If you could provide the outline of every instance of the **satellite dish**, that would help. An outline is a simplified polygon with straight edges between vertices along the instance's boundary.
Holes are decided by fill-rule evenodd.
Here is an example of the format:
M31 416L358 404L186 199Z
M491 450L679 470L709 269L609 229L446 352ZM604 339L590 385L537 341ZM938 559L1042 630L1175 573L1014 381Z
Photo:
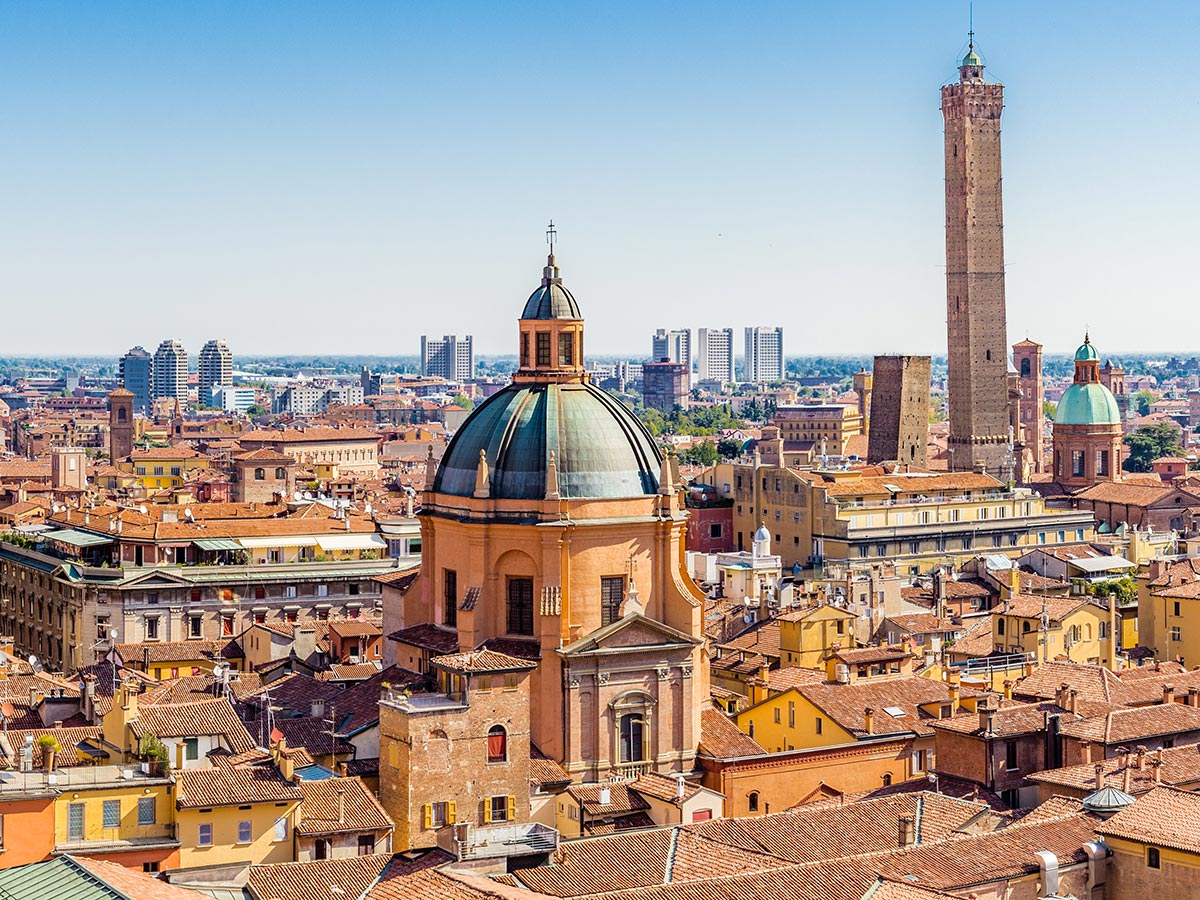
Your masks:
M142 515L148 515L148 507L144 504L138 507L139 511Z
M312 500L312 493L309 491L305 491L303 494L303 499L308 500Z
M295 491L292 498L296 501L300 501L304 497L300 491Z
M118 634L117 629L110 629L109 635L110 639L115 640Z
M28 662L35 674L40 673L43 669L43 664L33 655L28 656Z

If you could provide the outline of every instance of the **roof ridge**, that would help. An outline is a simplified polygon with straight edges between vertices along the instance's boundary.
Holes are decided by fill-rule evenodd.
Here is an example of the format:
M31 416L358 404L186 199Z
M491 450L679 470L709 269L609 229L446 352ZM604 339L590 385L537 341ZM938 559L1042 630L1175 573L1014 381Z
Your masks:
M100 877L100 876L81 864L75 857L69 854L63 854L63 856L76 871L84 877L94 882L104 888L112 892L115 896L121 900L136 900L127 894Z
M671 829L671 837L668 846L665 864L663 885L673 883L673 873L680 829L678 825Z
M918 845L922 844L921 834L923 819L925 797L923 792L917 795L917 803L916 814L914 818L914 834L915 844Z

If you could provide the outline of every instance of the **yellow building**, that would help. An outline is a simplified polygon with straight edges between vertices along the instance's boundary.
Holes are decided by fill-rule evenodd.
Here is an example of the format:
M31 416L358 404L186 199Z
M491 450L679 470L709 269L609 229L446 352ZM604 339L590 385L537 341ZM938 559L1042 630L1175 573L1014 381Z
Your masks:
M787 611L778 616L779 626L780 665L810 668L824 666L831 653L840 650L852 650L857 646L854 632L856 617L853 613L839 607L824 604Z
M1136 799L1112 788L1097 793L1084 802L1106 800L1111 805L1104 811L1110 813L1114 807L1120 810L1096 826L1095 830L1102 838L1110 856L1106 896L1122 900L1134 898L1195 896L1196 873L1200 870L1200 844L1190 826L1200 814L1200 795L1163 785Z
M1110 638L1111 630L1108 611L1084 596L1054 597L1042 595L1017 594L1002 603L992 614L993 647L997 652L1028 654L1038 663L1061 658L1071 662L1113 665L1116 650Z
M1171 563L1153 561L1146 575L1138 578L1138 599L1137 613L1139 645L1154 650L1155 656L1161 660L1179 660L1187 666L1200 665L1200 558L1190 558Z
M180 865L184 868L207 866L285 862L294 860L294 831L299 821L299 809L303 795L299 787L293 783L290 759L282 756L277 760L281 767L196 769L176 772L176 834L180 842Z
M721 463L703 473L699 481L714 486L720 496L733 498L733 528L738 549L748 548L755 530L763 523L772 533L774 553L781 555L784 567L884 559L894 560L898 572L909 575L929 572L939 566L954 566L983 553L1016 556L1036 547L1050 548L1094 539L1094 517L1087 511L1047 509L1043 498L1026 489L1010 489L990 476L972 473L907 473L884 476L864 475L861 469L799 470L767 462L769 452L752 464Z
M182 486L189 472L209 469L209 460L207 456L188 447L158 447L142 450L134 450L127 463L122 464L125 469L136 475L141 488L147 491L158 491Z
M52 776L55 780L54 852L111 860L133 868L166 869L178 864L179 841L174 837L174 817L170 778L152 776L126 766L90 766L59 769ZM32 777L47 777L41 773L33 773Z

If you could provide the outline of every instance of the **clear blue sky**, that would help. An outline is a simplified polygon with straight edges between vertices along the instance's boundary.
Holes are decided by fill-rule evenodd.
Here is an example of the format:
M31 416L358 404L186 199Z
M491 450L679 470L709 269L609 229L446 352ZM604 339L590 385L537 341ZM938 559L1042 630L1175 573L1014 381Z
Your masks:
M0 4L0 57L4 80L0 352L109 353L179 335L194 354L206 337L225 336L241 352L416 353L420 333L474 332L479 353L512 352L519 308L540 277L548 217L560 227L560 262L587 318L590 350L646 354L654 327L746 325L783 324L789 355L829 352L941 352L944 348L944 245L939 84L952 77L967 34L967 2L418 3L414 2L9 2ZM1034 337L1052 350L1071 350L1087 324L1101 352L1195 349L1198 177L1200 3L978 1L974 23L989 75L1005 82L1004 165L1010 338Z

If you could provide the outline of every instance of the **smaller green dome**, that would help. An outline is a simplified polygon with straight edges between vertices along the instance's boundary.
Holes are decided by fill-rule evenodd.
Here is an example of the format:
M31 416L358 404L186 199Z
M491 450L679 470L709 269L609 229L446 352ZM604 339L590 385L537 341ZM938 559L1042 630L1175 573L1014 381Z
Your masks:
M983 63L980 57L975 52L972 46L964 57L961 64L964 67L972 66L975 67L982 67Z
M1063 394L1056 409L1055 424L1062 425L1081 425L1120 424L1121 416L1117 402L1111 391L1102 384L1096 382L1072 384ZM1085 346L1090 350L1090 344Z
M1099 361L1098 353L1090 343L1090 339L1085 336L1085 341L1077 350L1074 357L1075 361Z

